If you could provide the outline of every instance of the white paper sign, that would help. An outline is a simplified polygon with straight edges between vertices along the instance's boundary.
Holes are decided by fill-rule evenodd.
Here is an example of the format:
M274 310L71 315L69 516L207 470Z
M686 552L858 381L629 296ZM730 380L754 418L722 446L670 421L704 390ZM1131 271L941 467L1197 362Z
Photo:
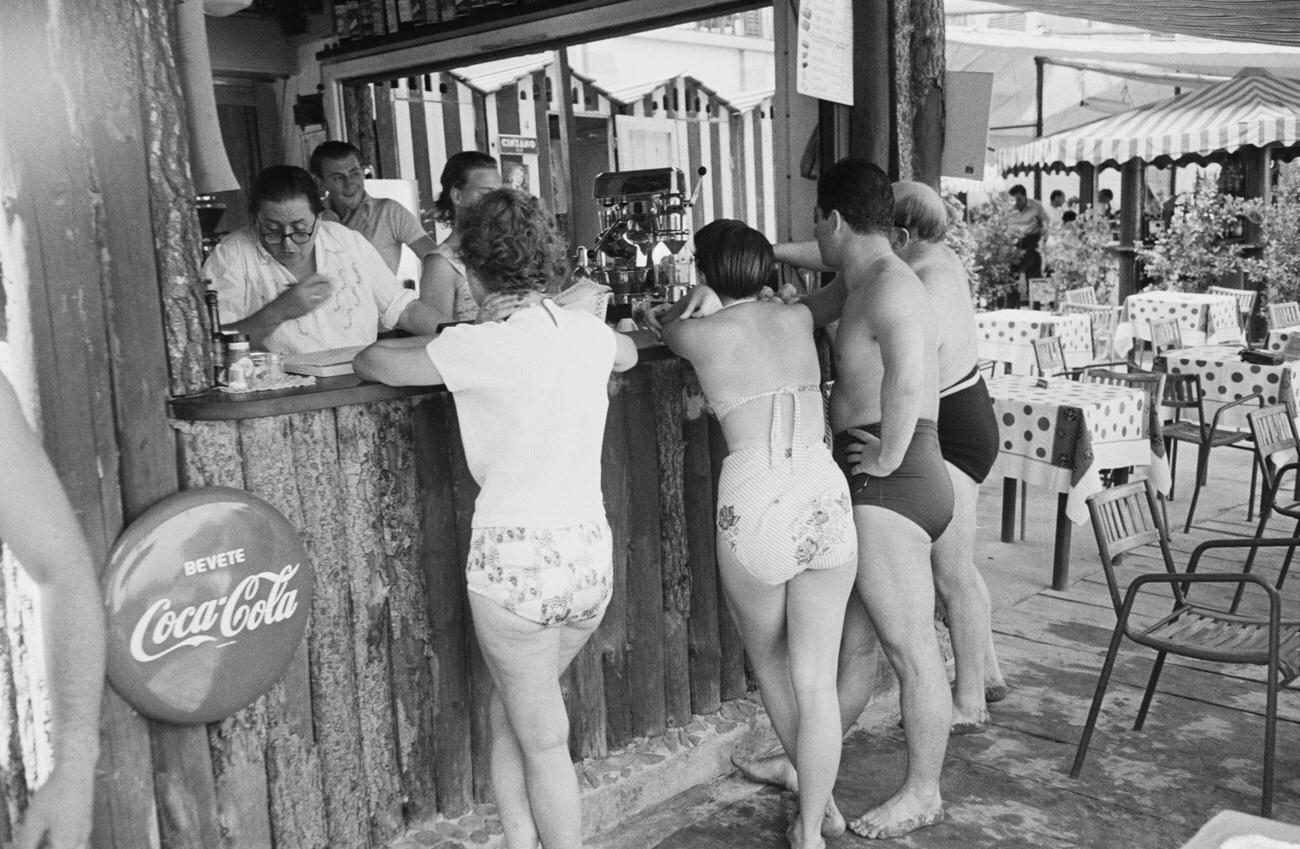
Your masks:
M797 64L796 83L797 91L801 94L853 106L853 17L852 0L800 0L797 27Z

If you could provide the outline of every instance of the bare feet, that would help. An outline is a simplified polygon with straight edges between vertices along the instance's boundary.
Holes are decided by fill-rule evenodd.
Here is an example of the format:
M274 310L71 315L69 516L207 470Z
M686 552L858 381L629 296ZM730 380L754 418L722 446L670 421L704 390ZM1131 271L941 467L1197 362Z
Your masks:
M944 818L944 812L941 800L936 796L933 801L925 802L913 796L900 793L883 804L850 822L848 826L855 834L870 839L885 839L902 836L918 829L936 824Z
M753 782L771 784L798 793L798 781L797 774L792 764L783 751L772 755L757 758L743 763L733 758L732 762L739 770L744 777Z
M964 735L980 733L986 730L989 722L989 715L987 709L982 709L977 712L969 713L962 711L954 705L951 735Z
M792 849L825 849L826 845L824 838L818 837L814 845L807 845L803 843L800 817L798 811L792 813L789 819L786 835L788 841Z
M845 833L847 825L833 798L828 801L823 817L820 831L824 837L836 837Z

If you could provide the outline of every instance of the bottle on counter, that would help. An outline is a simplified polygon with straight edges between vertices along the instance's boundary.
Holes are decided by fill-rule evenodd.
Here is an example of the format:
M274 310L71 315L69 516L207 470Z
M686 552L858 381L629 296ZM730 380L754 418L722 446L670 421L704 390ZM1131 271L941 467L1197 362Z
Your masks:
M234 391L248 391L249 383L254 371L254 364L251 354L250 336L242 333L226 333L225 338L225 386Z
M213 367L213 386L221 386L225 381L225 340L221 328L219 309L219 300L211 279L203 279L204 297L209 324L212 363Z

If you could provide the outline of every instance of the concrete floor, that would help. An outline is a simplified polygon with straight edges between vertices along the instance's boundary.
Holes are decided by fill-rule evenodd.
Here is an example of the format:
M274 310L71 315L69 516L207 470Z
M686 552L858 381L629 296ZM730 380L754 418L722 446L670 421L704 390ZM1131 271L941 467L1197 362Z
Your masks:
M1179 847L1218 809L1259 812L1264 693L1260 669L1169 661L1144 732L1130 730L1154 654L1129 642L1124 646L1088 759L1078 781L1067 776L1114 620L1090 525L1074 528L1070 587L1062 593L1049 590L1055 494L1030 491L1027 539L1010 545L998 542L1001 481L989 480L982 493L977 558L995 600L994 629L1002 664L1013 690L1006 700L991 707L993 726L983 734L951 739L942 786L948 813L946 822L891 842L899 847ZM695 787L587 842L597 849L703 849L781 847L791 795L745 782L734 774ZM846 742L836 797L845 814L853 816L886 799L902 780L905 746L894 699L876 699ZM1250 476L1250 454L1232 449L1216 450L1192 534L1174 533L1175 560L1181 568L1195 544L1209 538L1250 535L1245 506ZM1288 691L1280 699L1275 819L1300 824L1300 699ZM1178 471L1177 500L1169 505L1170 524L1181 531L1195 463L1188 451ZM1129 574L1161 568L1154 548L1149 555L1132 555L1124 567ZM832 848L867 844L851 834L829 841ZM1300 607L1300 579L1288 586L1290 601ZM1275 572L1280 558L1261 560L1261 573ZM1152 612L1168 604L1151 600Z

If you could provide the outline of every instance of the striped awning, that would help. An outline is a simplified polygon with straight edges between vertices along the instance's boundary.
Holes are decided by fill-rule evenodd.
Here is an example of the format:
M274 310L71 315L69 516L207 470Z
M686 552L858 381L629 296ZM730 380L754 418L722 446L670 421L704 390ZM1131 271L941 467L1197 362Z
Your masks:
M1003 4L1058 15L1102 21L1164 33L1178 33L1208 38L1285 45L1300 46L1300 4L1291 0L1150 0L997 0Z
M1191 161L1217 153L1233 151L1243 146L1291 145L1300 140L1300 83L1274 76L1259 68L1246 68L1228 80L1201 89L1104 118L1024 144L996 152L998 168L1003 173L1028 170L1034 167L1069 168L1085 162L1097 165L1120 164L1135 158L1158 164Z

